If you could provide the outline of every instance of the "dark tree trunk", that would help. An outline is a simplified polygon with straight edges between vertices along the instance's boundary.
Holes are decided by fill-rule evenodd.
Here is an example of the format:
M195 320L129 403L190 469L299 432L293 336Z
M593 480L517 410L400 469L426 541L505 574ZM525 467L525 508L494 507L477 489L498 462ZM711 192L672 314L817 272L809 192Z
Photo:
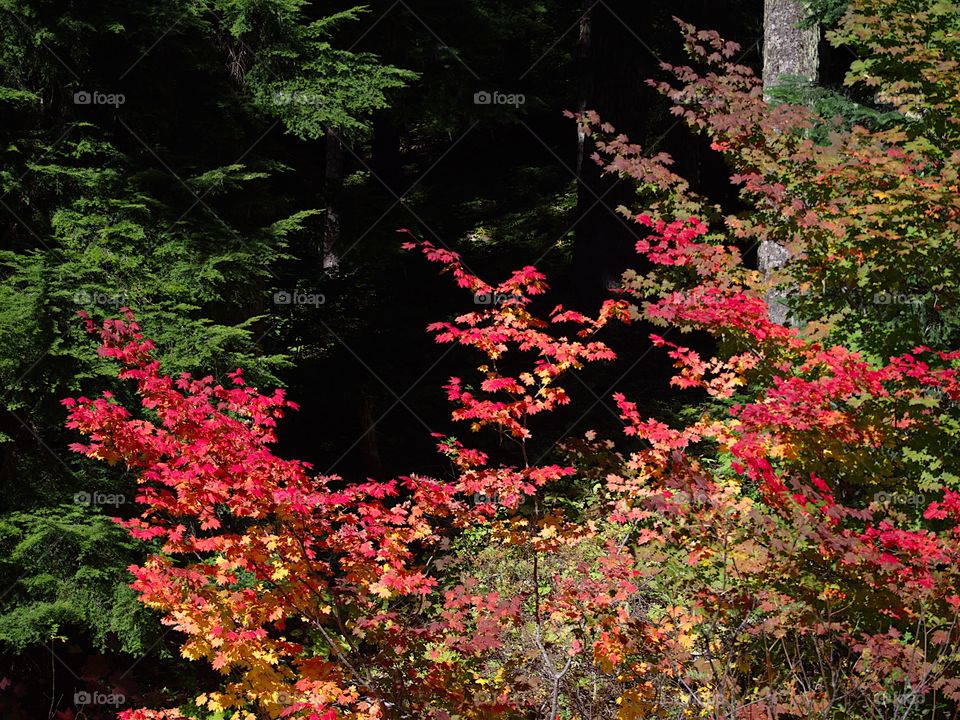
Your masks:
M326 210L323 237L323 245L321 249L322 267L326 270L336 270L339 265L339 258L336 253L339 246L341 227L339 212L340 197L343 183L344 163L344 146L335 129L328 128L325 139L324 178L324 189Z
M379 449L378 432L376 425L377 419L373 399L366 389L362 389L358 397L360 430L362 434L361 450L363 458L363 466L367 476L376 478L383 477L383 468Z
M584 2L577 52L578 58L579 110L596 110L603 119L629 135L639 136L644 118L644 101L651 96L644 83L657 61L639 43L631 28L644 26L645 5L623 0L612 0L604 3ZM633 190L629 182L618 183L617 177L603 176L600 168L591 157L595 150L593 141L578 131L577 143L577 202L573 266L573 280L576 304L590 310L608 296L610 287L618 283L622 273L634 259L633 246L637 234L627 220L616 214L615 207L632 202Z
M406 188L402 187L402 171L401 138L400 131L389 112L381 112L374 117L373 130L371 166L380 181L395 195L402 195Z

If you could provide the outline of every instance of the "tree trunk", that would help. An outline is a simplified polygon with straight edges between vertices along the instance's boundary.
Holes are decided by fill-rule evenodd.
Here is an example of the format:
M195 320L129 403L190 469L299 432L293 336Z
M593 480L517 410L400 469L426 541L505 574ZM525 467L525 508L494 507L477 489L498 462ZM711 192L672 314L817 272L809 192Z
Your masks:
M590 7L583 3L583 14L580 20L576 53L578 77L578 111L582 113L587 110L587 98L591 96L590 75L587 64L589 58L591 25L590 14ZM578 123L577 127L578 135L576 166L576 171L578 179L582 177L583 165L585 159L586 143L586 135Z
M401 138L400 131L389 111L382 111L374 115L371 161L371 166L380 181L389 188L390 192L398 196L402 195L406 188L402 187L402 169Z
M656 58L640 46L631 28L642 27L649 22L649 7L627 0L608 0L599 4L585 0L577 45L579 110L596 110L603 120L612 123L618 130L636 138L642 137L651 91L645 87L645 79L654 73ZM615 175L604 176L591 156L595 151L593 140L578 131L576 164L577 176L577 202L572 274L575 306L592 312L609 296L610 288L619 284L622 273L636 258L633 248L638 232L614 210L620 205L629 205L635 198L635 191L629 183L619 183Z
M337 134L332 128L328 128L326 133L325 142L324 189L326 209L323 236L323 246L321 250L322 266L324 270L336 270L339 265L339 258L336 253L339 244L341 228L339 214L339 204L343 181L344 159L344 148L342 142Z
M802 25L809 13L803 0L764 0L764 15L763 82L765 91L772 87L784 76L798 77L812 83L817 80L820 31L817 25L807 26ZM789 253L785 247L772 240L763 240L758 250L758 265L761 272L768 278L788 261ZM786 293L780 289L773 288L767 292L768 314L771 320L780 324L786 323L788 310L785 300Z
M363 438L361 444L363 459L364 474L368 477L379 478L383 476L383 467L380 454L378 437L377 422L374 400L366 388L361 388L358 398L358 409L360 429Z
M811 82L816 81L818 70L818 50L820 35L819 27L815 25L809 26L801 25L809 14L804 2L800 0L764 0L764 35L763 80L765 89L775 85L780 78L786 75L799 77Z

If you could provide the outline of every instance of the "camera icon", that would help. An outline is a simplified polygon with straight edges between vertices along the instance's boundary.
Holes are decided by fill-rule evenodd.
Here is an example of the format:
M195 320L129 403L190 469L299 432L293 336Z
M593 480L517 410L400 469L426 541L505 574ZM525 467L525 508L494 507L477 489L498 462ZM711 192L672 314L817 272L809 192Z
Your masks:
M479 105L490 105L493 100L491 93L484 91L479 91L474 94L473 98L474 104Z
M287 291L279 291L273 294L273 298L274 304L279 305L287 305L291 304L292 300L292 294Z
M289 92L285 91L279 91L274 94L273 99L274 105L287 105L291 104L293 98Z
M74 693L73 702L75 706L85 706L91 704L93 699L90 693L85 691L79 691Z
M92 103L93 99L91 93L84 91L79 91L73 94L73 98L74 104L79 105L88 105Z
M93 499L89 492L78 492L73 496L73 500L75 504L80 505L85 505L89 506Z
M895 498L891 493L881 491L874 494L874 502L883 504L892 502Z
M89 305L92 301L92 297L88 292L84 290L80 290L75 293L73 297L74 302L79 305Z
M882 304L884 305L892 303L893 299L890 293L883 292L881 293L875 293L873 300L874 304Z

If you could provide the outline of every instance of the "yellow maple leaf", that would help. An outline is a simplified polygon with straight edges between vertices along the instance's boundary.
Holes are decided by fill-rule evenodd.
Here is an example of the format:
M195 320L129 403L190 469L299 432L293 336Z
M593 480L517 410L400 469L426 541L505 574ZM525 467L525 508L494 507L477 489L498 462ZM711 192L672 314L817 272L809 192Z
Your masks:
M278 581L283 579L289 575L289 571L287 567L281 566L276 567L271 576L271 580Z
M384 599L389 599L392 595L392 591L387 587L381 583L374 583L369 586L370 592Z

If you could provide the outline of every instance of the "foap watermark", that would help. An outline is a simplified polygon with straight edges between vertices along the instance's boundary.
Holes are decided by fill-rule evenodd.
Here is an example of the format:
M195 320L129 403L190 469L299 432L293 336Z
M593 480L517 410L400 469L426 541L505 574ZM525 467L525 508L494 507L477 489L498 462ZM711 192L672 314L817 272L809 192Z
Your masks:
M505 93L497 91L487 91L483 90L475 93L473 97L473 101L475 105L508 105L516 108L525 103L525 95L520 93Z
M952 399L945 389L937 387L928 387L923 390L923 395L926 397L934 400L942 405L954 407L960 405L960 401Z
M497 512L503 508L515 510L531 509L531 504L534 502L530 495L526 495L521 489L514 492L509 492L502 495L499 493L493 492L489 494L482 492L477 492L473 494L473 505L478 508L482 508L489 512Z
M120 693L111 693L78 691L74 693L74 706L81 708L89 706L108 706L117 707L124 704L126 700L125 696Z
M915 306L923 304L923 296L914 294L880 292L873 295L873 303L879 305L913 305Z
M299 290L295 290L289 291L285 290L281 290L274 293L273 298L274 305L305 305L318 307L326 303L325 295L321 293L310 293Z
M893 107L904 114L904 116L911 120L919 120L922 116L922 111L920 110L924 105L924 98L921 94L883 91L874 95L874 101L879 104L888 105Z
M923 506L926 502L925 496L921 494L898 493L900 492L893 493L882 491L874 494L873 498L874 502L886 504L915 507Z
M308 694L296 692L281 691L276 694L276 702L281 705L287 707L294 705L310 703L311 698Z
M125 95L121 93L106 93L98 91L92 91L82 90L73 93L73 101L75 105L107 105L117 108L125 103Z
M907 706L913 706L924 701L925 694L917 689L910 687L904 687L899 689L893 688L878 691L872 694L873 702L878 705L884 707L898 706L902 707Z
M507 293L493 292L489 291L485 292L481 291L474 294L474 304L479 305L500 305L515 296L511 293Z
M501 505L500 495L496 493L490 495L480 492L475 492L473 498L474 504L479 505L490 504Z
M90 492L83 491L76 493L73 497L74 504L94 507L107 506L117 507L126 503L126 499L123 494L115 493Z
M276 105L294 105L317 106L322 105L324 101L323 96L316 94L297 91L279 91L273 94L273 103Z
M125 292L114 293L98 292L90 292L86 290L79 290L74 294L73 299L76 304L84 306L94 305L115 308L128 304L127 300L127 296Z

